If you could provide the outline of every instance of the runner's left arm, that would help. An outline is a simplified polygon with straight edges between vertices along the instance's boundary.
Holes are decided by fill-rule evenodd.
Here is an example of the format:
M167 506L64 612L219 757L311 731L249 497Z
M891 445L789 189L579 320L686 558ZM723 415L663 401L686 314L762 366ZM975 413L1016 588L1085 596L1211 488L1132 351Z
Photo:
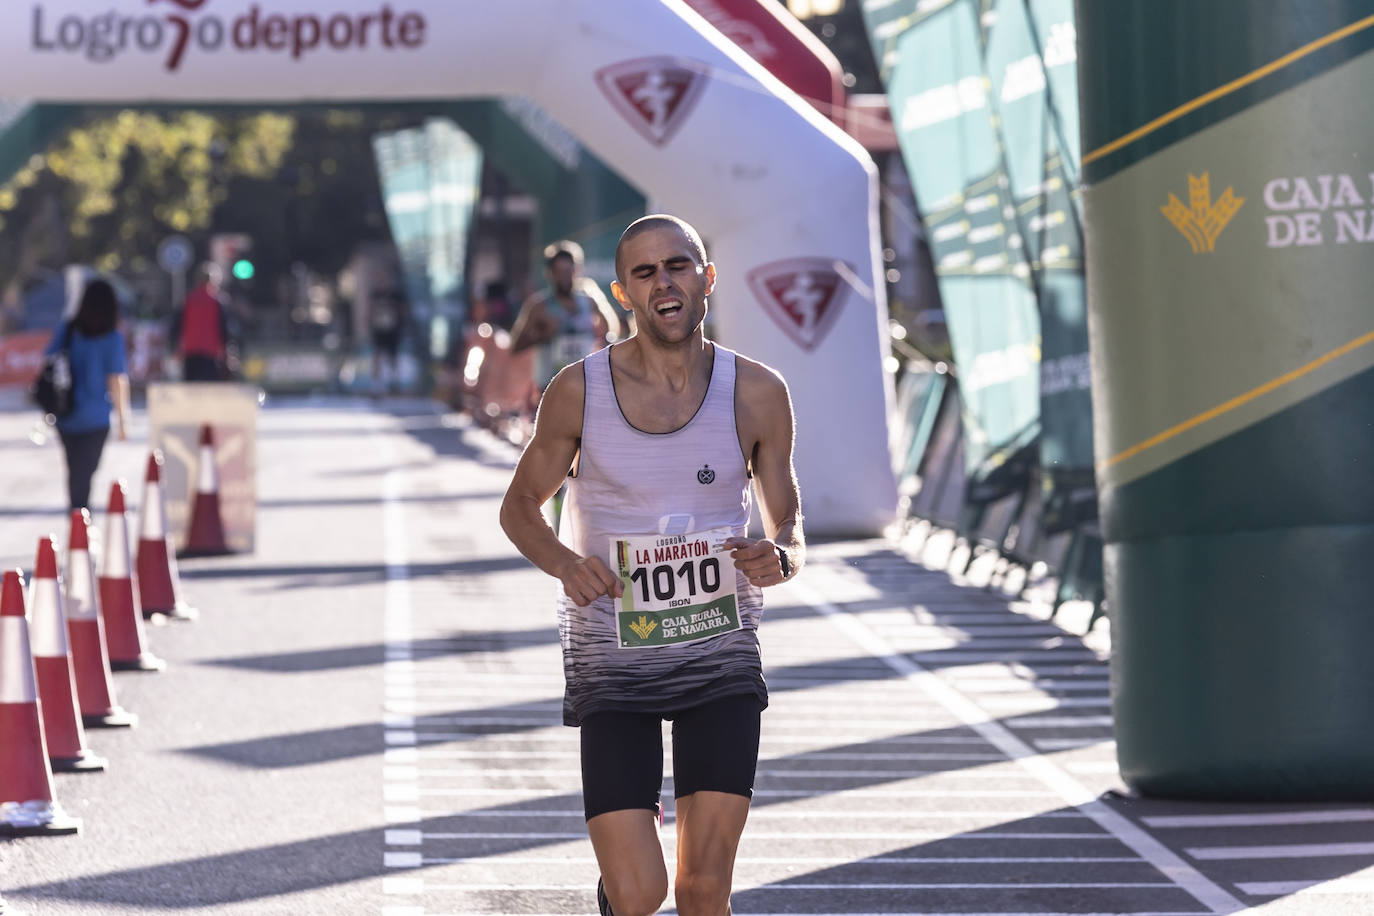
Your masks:
M583 289L592 300L595 307L593 318L594 327L602 342L609 343L622 339L624 335L624 329L619 312L609 302L598 284L589 278L584 278Z
M752 443L745 452L750 458L755 488L766 535L764 539L735 538L728 542L738 547L732 554L736 565L755 585L775 585L795 576L805 562L805 546L800 505L800 493L793 462L795 423L790 395L785 381L773 370L754 361L738 358L736 408L743 444ZM790 569L784 577L778 546L786 552Z

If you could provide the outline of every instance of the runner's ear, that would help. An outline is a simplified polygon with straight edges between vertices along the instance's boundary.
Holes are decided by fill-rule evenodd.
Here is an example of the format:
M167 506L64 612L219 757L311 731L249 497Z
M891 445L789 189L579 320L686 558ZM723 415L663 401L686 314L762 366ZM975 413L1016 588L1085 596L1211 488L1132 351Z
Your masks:
M611 288L614 297L621 306L627 309L631 308L628 296L618 280L612 281Z
M710 295L713 291L716 280L716 269L713 262L708 262L705 266L705 276L706 282L705 295Z

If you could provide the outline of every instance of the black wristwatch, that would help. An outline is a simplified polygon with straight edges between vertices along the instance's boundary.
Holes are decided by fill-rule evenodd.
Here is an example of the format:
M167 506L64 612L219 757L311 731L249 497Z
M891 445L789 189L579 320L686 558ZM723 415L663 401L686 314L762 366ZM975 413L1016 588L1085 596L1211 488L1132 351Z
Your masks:
M788 555L784 548L778 545L774 545L778 554L783 578L786 579L790 576L792 569Z

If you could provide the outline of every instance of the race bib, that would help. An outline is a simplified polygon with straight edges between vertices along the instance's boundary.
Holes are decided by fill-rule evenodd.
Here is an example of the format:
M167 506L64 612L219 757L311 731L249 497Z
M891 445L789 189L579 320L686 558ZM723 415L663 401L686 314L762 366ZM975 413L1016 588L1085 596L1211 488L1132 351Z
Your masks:
M625 590L615 602L620 648L649 648L689 643L741 629L736 592L736 571L724 540L732 536L732 529L725 527L695 533L638 536L612 540L610 562Z
M594 349L594 336L583 332L575 334L562 334L555 337L553 341L552 356L554 363L555 371L572 364L589 355Z

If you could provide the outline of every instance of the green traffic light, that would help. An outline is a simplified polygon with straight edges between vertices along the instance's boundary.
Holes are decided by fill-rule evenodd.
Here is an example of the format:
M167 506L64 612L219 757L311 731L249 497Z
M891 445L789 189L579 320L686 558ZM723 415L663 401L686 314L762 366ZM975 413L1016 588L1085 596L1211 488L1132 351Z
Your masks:
M235 278L239 280L248 280L252 279L255 273L255 269L253 263L246 259L239 259L232 265L232 273Z

